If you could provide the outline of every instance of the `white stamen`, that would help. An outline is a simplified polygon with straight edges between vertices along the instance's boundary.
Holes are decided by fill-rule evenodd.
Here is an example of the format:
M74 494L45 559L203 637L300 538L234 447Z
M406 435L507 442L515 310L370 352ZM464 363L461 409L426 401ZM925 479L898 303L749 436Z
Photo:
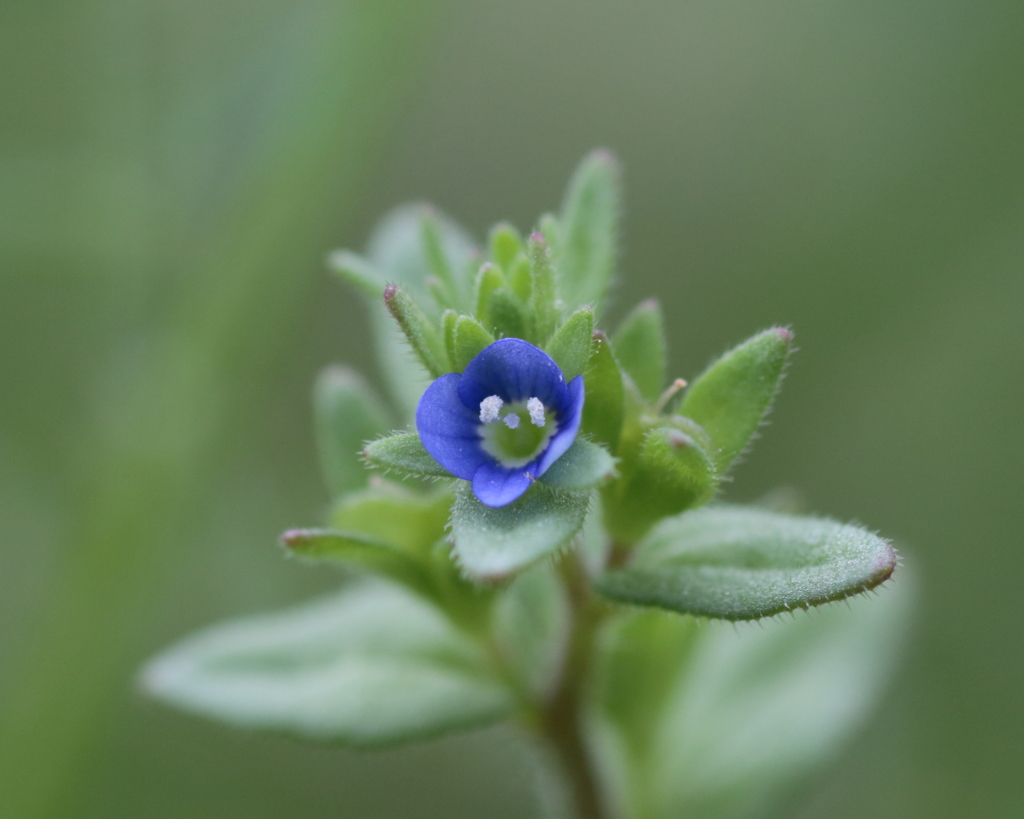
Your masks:
M509 413L503 418L504 422L509 429L515 429L519 426L520 418L518 414L514 413Z
M546 422L545 415L545 408L543 403L537 397L533 397L528 400L526 406L533 424L539 427L544 427Z
M491 423L499 420L499 412L504 403L500 397L496 395L492 395L482 400L480 406L480 421L483 423Z

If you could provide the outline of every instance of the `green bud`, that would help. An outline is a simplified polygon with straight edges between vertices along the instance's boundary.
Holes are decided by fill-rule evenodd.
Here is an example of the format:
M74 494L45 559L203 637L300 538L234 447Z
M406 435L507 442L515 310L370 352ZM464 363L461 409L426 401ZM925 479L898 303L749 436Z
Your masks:
M389 285L383 293L386 306L401 328L413 350L433 378L451 371L442 336L414 301L398 285Z
M622 369L634 382L645 399L650 402L656 401L664 388L666 377L666 346L662 313L658 301L651 299L641 303L624 319L613 339L615 355Z
M722 356L707 369L689 389L678 411L682 415L693 419L710 435L715 447L714 456L719 472L723 473L748 444L766 414L779 388L794 336L788 328L775 327L758 334Z

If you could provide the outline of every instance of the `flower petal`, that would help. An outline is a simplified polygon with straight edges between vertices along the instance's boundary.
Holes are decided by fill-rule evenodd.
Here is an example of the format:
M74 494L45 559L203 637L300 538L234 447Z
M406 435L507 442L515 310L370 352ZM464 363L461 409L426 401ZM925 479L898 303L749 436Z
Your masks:
M426 450L438 463L456 477L471 480L481 465L492 460L481 448L477 428L479 424L479 408L470 409L459 399L458 388L461 376L455 372L436 379L427 389L419 401L416 412L416 423L417 431Z
M511 469L492 462L481 464L472 479L472 492L485 505L491 507L502 507L516 500L528 490L534 479L523 468Z
M569 383L567 390L569 398L567 405L559 419L559 429L551 439L547 448L538 460L534 474L536 478L542 474L569 449L576 437L581 423L584 400L584 384L582 376L578 376Z
M536 397L561 417L570 400L562 373L552 358L534 345L517 338L503 338L488 346L474 358L466 368L458 385L459 396L466 406L478 411L481 401L492 395L498 395L504 402L523 401Z

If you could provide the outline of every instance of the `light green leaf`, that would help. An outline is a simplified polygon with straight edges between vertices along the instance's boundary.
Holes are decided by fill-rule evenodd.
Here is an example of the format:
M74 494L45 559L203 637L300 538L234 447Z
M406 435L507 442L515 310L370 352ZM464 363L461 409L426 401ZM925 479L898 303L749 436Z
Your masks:
M557 492L535 485L523 496L507 506L496 508L486 507L473 495L469 483L463 481L456 491L456 499L452 509L451 530L455 560L467 575L480 580L493 580L522 569L539 558L553 553L572 538L581 527L589 507L589 492Z
M592 350L584 377L585 397L581 430L585 434L589 435L597 442L607 446L612 454L616 454L621 433L624 415L624 390L622 378L608 339L604 333L598 330L592 336Z
M599 311L614 272L620 208L619 175L616 161L608 151L594 151L581 162L570 181L559 220L560 232L557 243L551 242L557 248L556 265L559 276L559 290L568 309L574 309L587 303Z
M565 589L553 564L545 561L522 573L501 593L495 605L493 616L494 630L497 646L526 689L534 698L543 700L549 696L560 672L569 632L570 608Z
M591 354L593 330L595 321L594 310L589 307L583 307L570 316L558 329L547 345L546 350L559 366L567 382L584 373Z
M411 555L385 542L361 533L322 529L293 529L285 532L281 537L281 542L290 554L306 559L330 561L343 565L365 569L392 579L429 598L435 594L427 566Z
M427 262L441 298L441 305L457 308L468 307L469 296L467 284L463 276L464 264L456 272L444 246L444 237L439 215L430 208L421 216L420 231ZM429 287L431 280L428 276L427 283Z
M779 388L794 336L788 329L777 327L762 332L725 354L710 366L688 390L679 409L680 414L693 419L707 431L716 446L715 460L720 472L724 473L732 462L748 444L770 408L773 399Z
M328 268L360 290L372 301L381 298L388 283L372 263L358 254L345 250L337 250L328 255L327 262Z
M647 682L640 673L629 673L637 658L610 658L618 667L616 701L631 700L626 709L603 703L604 715L598 715L601 755L610 764L605 781L619 784L617 801L634 809L623 814L648 819L673 819L680 816L699 816L705 819L738 819L765 815L776 800L833 758L841 744L863 723L891 673L905 637L913 595L902 574L894 587L883 590L878 598L852 601L850 608L832 607L795 615L795 619L765 624L763 628L712 624L696 630L695 642L666 697L662 693L653 731L637 736L634 726L643 720L631 711ZM625 778L616 762L624 748L633 757ZM663 649L639 643L645 652ZM639 754L634 753L636 739L640 740Z
M480 647L455 630L437 609L391 583L367 581L351 585L340 593L288 611L254 616L216 626L184 640L152 661L144 670L142 684L152 696L186 710L238 726L288 732L307 738L337 741L354 746L377 746L410 741L500 720L514 708L513 696L490 669Z
M594 581L601 594L618 601L731 620L755 619L838 600L872 589L890 577L897 563L891 544L861 528L822 518L798 517L774 513L752 507L720 506L692 511L661 522L637 548L626 568L606 573Z
M498 337L524 338L527 334L527 326L522 304L509 287L500 287L493 290L489 295L487 303L487 313L494 330L494 334Z
M487 305L491 295L495 290L506 286L506 282L500 268L490 263L485 263L479 270L474 287L476 308L475 315L485 328L494 328L494 322L490 319Z
M314 391L314 420L322 471L332 496L337 497L366 485L368 476L367 467L360 461L359 454L365 442L383 434L392 427L390 413L359 373L345 367L333 366L325 369L318 378Z
M333 529L360 534L387 544L404 552L420 557L426 556L433 545L443 538L452 502L450 486L427 495L410 491L404 487L381 481L380 484L348 496L335 505L329 516L330 524Z
M665 388L666 374L666 346L663 317L659 303L654 299L649 299L638 305L623 321L613 338L615 356L623 371L628 374L648 402L655 402Z
M564 490L581 490L593 488L611 476L615 470L615 459L600 445L578 437L570 447L539 479L547 485Z
M521 237L515 227L505 221L493 225L489 235L489 244L492 261L503 269L509 270L513 261L523 249Z
M424 448L418 434L411 432L399 432L372 442L365 447L362 454L367 463L374 467L384 470L392 470L404 477L452 477Z
M475 319L469 316L463 315L457 318L454 325L451 361L454 371L461 373L475 357L494 341L493 336Z
M559 312L556 303L556 286L555 273L552 262L551 252L543 235L538 232L529 237L529 263L531 274L531 311L534 322L534 343L541 347L548 343L559 319Z
M450 365L441 332L409 295L396 285L390 285L385 289L384 300L387 308L403 332L410 346L428 372L435 378L450 371Z

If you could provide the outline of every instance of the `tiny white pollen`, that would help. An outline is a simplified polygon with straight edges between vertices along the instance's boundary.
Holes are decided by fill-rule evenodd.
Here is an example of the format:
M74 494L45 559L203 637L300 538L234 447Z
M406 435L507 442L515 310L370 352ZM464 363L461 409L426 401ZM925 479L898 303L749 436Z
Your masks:
M520 420L520 416L514 413L510 413L503 418L504 422L509 429L515 429L519 426Z
M533 424L539 427L544 427L546 422L545 415L545 407L538 397L531 397L528 401L526 406Z
M480 421L483 423L491 423L499 420L499 412L504 403L500 397L496 395L491 395L480 402Z

